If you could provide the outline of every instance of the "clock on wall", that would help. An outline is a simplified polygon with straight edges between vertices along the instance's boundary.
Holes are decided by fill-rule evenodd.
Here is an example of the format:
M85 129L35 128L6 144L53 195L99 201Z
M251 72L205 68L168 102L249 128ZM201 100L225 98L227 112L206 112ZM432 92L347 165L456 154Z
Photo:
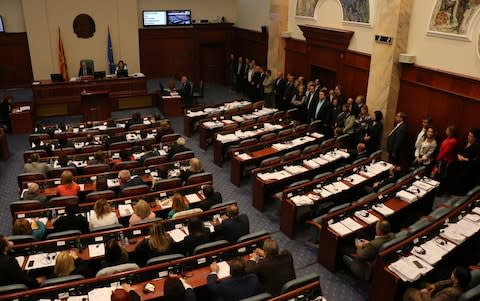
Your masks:
M78 14L80 15L76 16L73 22L73 29L78 38L90 38L94 35L95 31L95 22L92 17L87 14Z

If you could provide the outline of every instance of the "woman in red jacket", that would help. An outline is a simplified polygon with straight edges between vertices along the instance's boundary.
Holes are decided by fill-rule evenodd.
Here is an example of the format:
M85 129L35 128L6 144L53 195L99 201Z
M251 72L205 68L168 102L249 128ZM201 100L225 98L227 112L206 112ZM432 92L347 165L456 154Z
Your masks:
M442 141L438 154L436 158L437 162L437 168L432 172L432 176L437 176L440 180L441 184L440 191L444 192L452 190L445 186L447 186L449 174L448 170L450 165L457 160L457 130L455 126L448 126L445 131L447 137Z

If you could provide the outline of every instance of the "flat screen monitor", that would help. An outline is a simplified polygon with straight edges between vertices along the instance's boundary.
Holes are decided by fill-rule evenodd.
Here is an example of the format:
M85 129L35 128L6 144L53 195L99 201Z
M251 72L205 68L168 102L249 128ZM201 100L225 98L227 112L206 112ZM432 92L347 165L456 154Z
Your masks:
M4 29L4 25L3 18L4 17L0 16L0 32L4 32L5 30Z
M143 26L158 26L167 25L167 11L143 11Z
M171 10L167 11L167 21L168 25L190 25L191 23L191 11L189 10Z
M64 80L64 78L62 74L58 73L52 73L54 74L50 74L51 81L54 82L63 82Z

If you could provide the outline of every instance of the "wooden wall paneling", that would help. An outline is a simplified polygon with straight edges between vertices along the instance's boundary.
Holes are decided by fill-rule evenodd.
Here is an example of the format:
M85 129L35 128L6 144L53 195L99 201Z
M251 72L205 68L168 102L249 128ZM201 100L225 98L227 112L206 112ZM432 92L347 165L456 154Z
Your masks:
M307 57L307 46L306 41L288 38L286 39L285 64L285 73L291 73L297 76L301 75L306 76L310 73L310 66Z
M355 97L358 95L366 95L368 87L369 72L370 62L370 55L362 53L351 51L347 51L343 59L343 63L342 78L337 79L337 83L342 85L344 88L344 92L347 97ZM368 103L368 97L367 100Z
M233 53L237 56L247 57L250 59L254 58L257 64L263 66L267 66L268 46L268 34L264 34L260 32L233 27L234 45L235 52Z
M33 75L32 70L29 50L28 41L26 33L22 32L23 33L0 33L0 88L9 88L30 86L33 79Z

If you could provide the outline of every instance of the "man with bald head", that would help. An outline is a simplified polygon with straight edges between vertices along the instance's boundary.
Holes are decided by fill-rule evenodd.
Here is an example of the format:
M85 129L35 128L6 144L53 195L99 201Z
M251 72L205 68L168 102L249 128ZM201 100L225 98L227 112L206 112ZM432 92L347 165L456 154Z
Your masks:
M227 210L226 216L222 217L223 221L219 224L215 226L215 235L218 235L218 239L223 239L227 240L232 243L235 243L240 237L244 235L249 234L249 220L247 215L243 214L239 214L239 209L237 205L233 203Z
M137 176L137 177L132 178L130 172L127 170L120 170L118 174L120 185L120 196L125 188L140 185L145 185L145 184L141 178Z
M23 195L23 200L39 200L43 207L48 207L48 204L45 196L40 193L40 188L38 184L33 182L27 184L27 189L28 189Z

